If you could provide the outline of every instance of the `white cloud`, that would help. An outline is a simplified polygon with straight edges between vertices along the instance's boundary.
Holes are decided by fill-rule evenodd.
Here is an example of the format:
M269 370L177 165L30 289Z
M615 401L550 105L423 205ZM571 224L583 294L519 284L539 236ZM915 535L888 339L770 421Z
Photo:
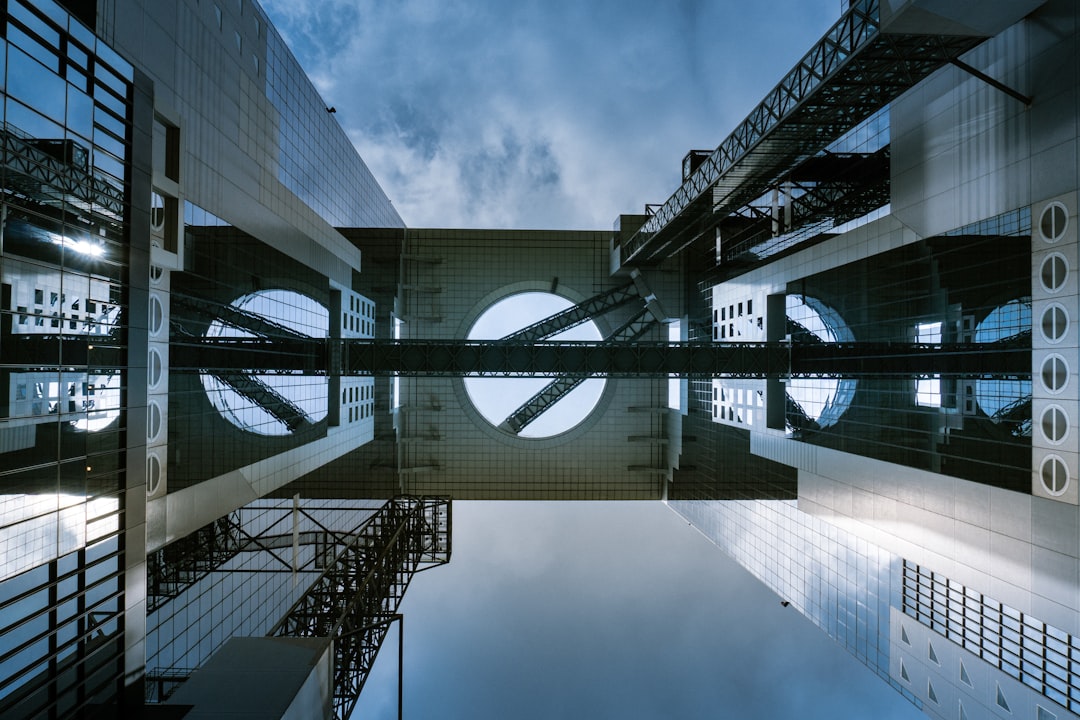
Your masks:
M293 2L271 1L266 8L296 52L407 224L416 227L510 227L608 229L619 213L642 213L645 202L663 202L677 187L680 158L691 148L714 147L810 45L805 27L776 24L778 14L816 24L815 37L839 14L834 0L777 0L783 7L758 8L735 2L705 4L685 2L661 9L647 2L524 2L520 3L352 0ZM756 43L749 49L742 38L753 36Z

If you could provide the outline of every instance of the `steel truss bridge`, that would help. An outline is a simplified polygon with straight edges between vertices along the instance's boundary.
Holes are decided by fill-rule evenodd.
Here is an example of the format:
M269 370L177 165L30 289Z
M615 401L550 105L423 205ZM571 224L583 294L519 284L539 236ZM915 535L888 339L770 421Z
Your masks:
M543 341L525 345L489 341L385 340L314 340L289 344L290 353L282 352L282 344L267 340L212 338L171 346L172 369L221 373L229 369L256 374L276 372L351 375L530 377L688 377L692 378L903 377L932 374L965 377L1030 377L1031 349L1006 343L921 344L911 343L750 343L598 342ZM339 349L340 367L327 367L331 342Z
M397 610L414 573L449 562L451 551L451 503L449 498L399 496L389 501L364 525L304 594L269 632L268 636L327 638L333 639L334 667L334 718L346 720L354 708L391 622L400 618Z
M451 501L447 498L398 496L379 507L334 508L355 510L359 515L356 525L337 530L320 521L319 508L307 508L297 505L252 509L248 518L243 508L148 555L148 600L151 612L161 608L214 572L296 573L317 574L313 583L267 634L271 636L333 638L335 718L343 720L352 712L391 622L402 618L397 609L415 572L449 562L451 552ZM189 668L160 668L147 672L147 702L162 702L194 672ZM262 553L267 561L242 570L225 566L241 553ZM315 546L298 566L296 547ZM261 529L255 532L250 526L255 519ZM298 522L308 528L300 532Z
M644 225L621 246L623 266L650 265L672 256L730 216L739 212L769 189L781 186L802 162L825 150L832 142L944 65L952 62L972 71L956 59L983 41L984 37L897 34L881 32L879 0L856 0L826 34L779 83L732 133L691 171L684 172L684 182L664 204L653 209Z

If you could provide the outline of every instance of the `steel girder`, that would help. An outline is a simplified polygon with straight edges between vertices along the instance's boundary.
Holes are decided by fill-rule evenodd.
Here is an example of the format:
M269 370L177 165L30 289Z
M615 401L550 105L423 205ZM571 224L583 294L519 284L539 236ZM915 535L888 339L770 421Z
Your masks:
M577 376L562 376L552 381L524 403L506 418L499 428L516 435L588 378ZM608 340L615 343L630 342L642 337L657 321L646 307L617 330Z
M733 220L747 219L753 221L749 226L744 222L733 223L741 226L732 236L724 232L729 223L720 223L723 240L721 262L730 262L743 253L752 252L759 260L785 251L814 236L839 224L862 216L887 204L890 200L889 147L862 158L861 162L878 168L879 172L872 174L853 172L839 177L812 183L792 181L790 224L780 222L779 234L772 232L773 220L770 209L753 205L743 206L729 218ZM857 159L852 165L853 169L860 163Z
M1030 377L1030 347L1019 343L918 344L900 343L757 343L591 342L549 341L527 345L513 345L495 341L412 340L404 341L351 339L340 341L313 340L300 344L281 341L217 338L171 346L172 369L206 372L241 370L250 373L301 371L306 374L431 376L640 377L731 377L740 378L912 376L922 374L1000 377ZM326 363L328 342L341 343L341 365L330 369Z
M336 554L333 549L349 543L357 529L335 530L328 527L305 508L282 506L278 518L253 535L245 527L244 515L248 508L243 508L213 522L147 555L147 587L148 605L151 612L159 608L210 573L220 569L226 562L241 553L267 551L282 571L295 569L300 571L321 570ZM273 551L290 548L295 545L316 545L314 557L294 569L292 562ZM294 533L288 524L296 519L297 512L318 529ZM272 510L268 508L254 508L255 513ZM370 510L374 508L339 508L343 509Z
M623 247L623 265L657 262L678 252L715 216L722 217L754 199L802 161L827 147L831 142L945 64L982 42L983 38L958 36L885 35L879 31L879 0L856 0L824 37L804 57Z
M277 338L296 340L307 340L311 338L259 314L242 310L232 305L225 305L194 297L175 294L171 296L171 302L180 308L189 310L210 322L219 321L235 328L249 332L258 337Z
M52 205L59 205L62 200L77 201L70 203L105 215L118 222L123 221L125 200L123 188L96 177L86 170L58 160L42 150L33 146L8 128L0 131L3 155L3 165L10 183L31 198ZM23 179L21 188L17 178ZM62 197L56 197L58 192Z
M414 573L428 566L449 562L451 546L451 506L449 498L421 498L400 496L387 502L368 522L307 591L288 611L267 635L274 636L332 638L334 654L334 716L339 720L348 718L356 703L392 620Z
M237 372L231 373L213 373L213 376L247 399L257 404L273 417L286 425L290 432L298 432L313 425L306 413L298 406L283 396L254 375Z
M310 338L298 340L288 340L261 338L185 337L181 340L174 336L170 346L170 370L206 372L240 371L250 373L279 372L296 372L308 374L334 374L329 365L329 340Z
M408 376L493 376L664 377L673 375L684 377L780 378L787 377L902 377L923 374L1010 377L1030 377L1030 348L1003 348L995 343L981 344L829 343L815 344L784 343L548 342L525 346L505 346L496 342L448 341L351 341L347 341L346 374L396 374Z
M147 595L148 611L152 613L239 552L244 536L238 520L238 513L234 512L215 521L178 540L171 543L147 556Z
M504 337L499 341L511 344L527 344L541 341L561 332L582 324L597 316L608 312L639 298L635 283L631 283L606 291Z

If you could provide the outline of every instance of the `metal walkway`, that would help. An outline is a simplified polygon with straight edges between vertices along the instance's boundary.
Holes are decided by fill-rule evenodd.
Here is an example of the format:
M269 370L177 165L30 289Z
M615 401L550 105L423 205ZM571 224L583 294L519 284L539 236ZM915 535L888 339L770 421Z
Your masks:
M334 375L462 376L683 377L779 378L798 377L909 377L932 374L975 377L1031 377L1031 347L998 343L940 344L874 343L801 343L545 342L515 346L498 341L472 341L312 340L305 344L287 343L290 352L281 352L280 341L214 338L171 345L171 369L217 373L228 370L255 372L299 372ZM340 348L340 366L328 367L328 343Z
M983 37L885 34L880 31L880 0L856 0L843 16L724 141L622 247L622 265L631 266L658 262L678 252L714 222L757 198L780 177L802 161L827 147L832 141L944 65L983 41Z

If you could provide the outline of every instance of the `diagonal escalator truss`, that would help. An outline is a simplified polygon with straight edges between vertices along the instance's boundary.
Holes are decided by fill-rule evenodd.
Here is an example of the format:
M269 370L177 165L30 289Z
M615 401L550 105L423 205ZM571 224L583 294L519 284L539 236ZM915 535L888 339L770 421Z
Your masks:
M555 404L564 398L588 378L580 376L563 375L552 381L514 411L499 425L499 429L517 435L526 427ZM617 343L626 343L635 341L643 336L658 322L648 307L644 307L633 317L611 335L606 341Z

